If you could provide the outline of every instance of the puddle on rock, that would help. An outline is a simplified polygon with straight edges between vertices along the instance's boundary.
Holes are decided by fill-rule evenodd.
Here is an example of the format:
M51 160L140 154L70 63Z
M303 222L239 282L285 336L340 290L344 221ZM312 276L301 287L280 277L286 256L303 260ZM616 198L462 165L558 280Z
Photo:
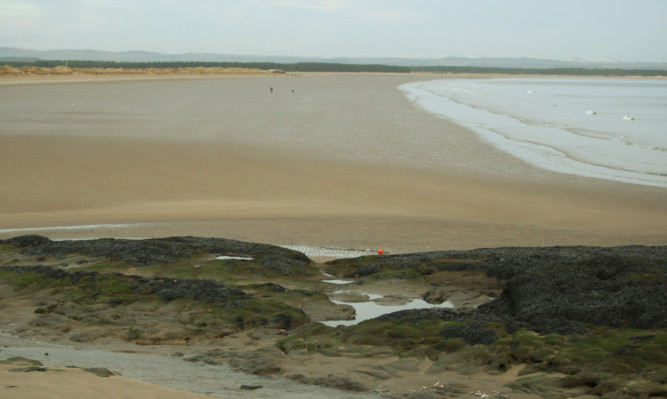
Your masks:
M346 326L355 325L363 321L375 318L385 314L406 310L434 308L455 308L451 302L446 301L439 305L435 305L427 302L422 299L414 299L410 300L406 303L398 305L381 305L383 301L387 302L389 300L393 301L397 299L390 295L389 298L383 296L365 293L345 291L338 291L333 293L342 296L349 293L352 297L365 296L369 297L370 301L363 302L349 301L344 301L333 299L330 300L336 304L352 306L356 312L356 316L354 320L344 320L322 321L321 323L331 327L342 325Z

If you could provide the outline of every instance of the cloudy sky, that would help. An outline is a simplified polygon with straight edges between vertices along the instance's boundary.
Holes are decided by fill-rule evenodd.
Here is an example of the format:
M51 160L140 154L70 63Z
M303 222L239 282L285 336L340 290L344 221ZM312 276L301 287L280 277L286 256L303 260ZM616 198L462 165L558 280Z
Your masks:
M586 58L632 61L667 62L667 0L8 0L0 0L0 47L16 47L40 50L67 49L91 49L113 51L140 50L168 53L205 52L252 55L278 55L332 57L439 57L449 55L465 55L483 57L524 57L558 59Z

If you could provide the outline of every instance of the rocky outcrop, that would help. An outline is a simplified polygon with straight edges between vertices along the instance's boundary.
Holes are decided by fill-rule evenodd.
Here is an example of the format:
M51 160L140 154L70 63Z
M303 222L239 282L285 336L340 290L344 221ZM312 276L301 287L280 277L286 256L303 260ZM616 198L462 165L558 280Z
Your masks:
M62 257L74 254L107 258L111 260L125 263L135 266L145 266L155 264L172 264L184 259L188 259L198 252L205 252L216 255L239 256L251 257L253 261L276 273L286 275L292 274L295 268L303 267L311 263L310 259L302 253L273 245L245 242L220 238L176 237L136 240L107 238L103 239L63 241L53 241L45 237L30 235L0 240L0 244L8 244L21 250L23 254L40 257Z
M486 249L473 251L454 251L385 257L380 262L394 261L402 267L430 262L432 267L438 267L438 259L465 258L467 262L439 264L444 268L453 268L483 270L488 274L506 280L501 296L491 302L481 305L473 312L461 314L445 309L410 310L382 316L379 320L415 319L433 319L467 321L502 321L510 331L523 327L545 334L551 333L570 334L584 332L586 324L645 329L667 327L667 315L664 311L667 307L667 247L630 246L609 248L585 247L513 248ZM436 291L428 296L438 296Z
M357 266L354 272L349 273L349 277L366 276L379 272L390 266L396 269L414 269L423 274L427 274L438 271L464 271L475 270L485 272L488 276L503 280L507 280L517 274L522 273L532 268L547 268L551 265L570 265L603 257L633 259L640 261L655 261L664 260L667 256L667 246L645 246L636 245L632 246L602 247L580 246L530 247L513 247L487 248L468 250L439 251L366 257L367 261L362 263L356 262ZM333 265L339 263L349 263L351 260L342 259L328 262Z
M507 314L527 324L540 333L559 333L564 334L582 331L581 323L589 324L646 329L667 327L667 315L664 311L667 307L667 269L664 258L655 260L630 257L603 256L569 264L551 264L532 268L516 275L506 282L502 295L498 300L480 306L479 311L488 314Z
M447 251L367 257L329 262L330 267L338 271L339 276L350 275L371 279L375 276L403 272L420 277L446 272L474 271L480 276L492 277L503 284L502 295L489 302L490 297L457 298L471 300L461 310L433 309L410 310L381 316L379 320L411 320L434 319L473 322L502 322L510 332L523 327L545 334L551 333L568 334L584 332L586 324L645 329L667 327L667 317L664 311L667 307L667 246L648 246L596 247L573 246L527 248L515 247L461 251ZM54 241L38 236L23 236L0 241L32 256L63 256L74 254L106 258L138 266L157 263L166 264L188 258L201 253L250 256L254 262L282 275L288 275L311 263L304 254L279 247L214 238L176 237L160 239L132 240L103 239L84 241ZM141 279L135 276L127 276L128 284L143 285L166 301L182 298L227 303L231 306L244 306L244 292L220 283L204 280ZM57 278L66 278L74 282L82 278L97 279L106 278L91 272L69 272L55 268L45 267L29 269ZM441 284L423 295L428 302L437 303L456 295ZM272 321L289 329L292 321L284 315ZM266 290L280 292L285 289L277 285L267 285Z

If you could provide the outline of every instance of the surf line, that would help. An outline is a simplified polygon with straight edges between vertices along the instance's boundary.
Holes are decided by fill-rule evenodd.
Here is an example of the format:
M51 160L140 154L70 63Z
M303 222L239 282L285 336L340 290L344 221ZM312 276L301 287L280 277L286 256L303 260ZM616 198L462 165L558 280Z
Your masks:
M65 230L80 230L100 228L127 228L145 225L150 223L122 223L120 224L102 224L80 225L59 226L37 227L16 228L0 229L0 233L18 233L23 232L42 231Z

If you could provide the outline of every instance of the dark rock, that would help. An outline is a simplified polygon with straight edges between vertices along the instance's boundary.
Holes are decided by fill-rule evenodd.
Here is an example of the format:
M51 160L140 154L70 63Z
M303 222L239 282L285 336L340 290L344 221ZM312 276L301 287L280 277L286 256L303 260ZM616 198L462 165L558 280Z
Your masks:
M50 240L46 237L41 236L37 235L25 235L4 240L0 240L0 243L6 244L10 244L16 248L23 248L27 247L38 246L50 242Z
M249 297L243 291L212 280L195 280L177 279L155 278L147 281L146 285L151 288L152 292L167 302L183 298L188 298L200 301L204 301L224 303L230 302L232 299L245 298Z
M378 272L381 270L383 265L379 264L367 264L359 266L356 270L349 274L344 277L346 278L350 278L367 276Z
M499 339L495 331L478 322L474 322L469 324L461 326L451 326L444 329L440 332L440 336L446 339L453 338L461 338L469 345L478 345L476 344L489 345Z
M242 390L255 390L263 388L263 386L259 385L241 385L240 388Z
M242 360L234 358L230 360L230 366L236 370L250 374L262 376L268 375L281 374L283 370L278 363L270 359L262 359Z
M412 268L419 271L419 265L428 264L430 268L440 271L484 271L488 276L497 278L501 280L507 280L515 275L536 267L541 268L556 264L572 264L601 257L622 258L631 258L648 261L663 260L667 257L667 246L638 246L601 247L575 246L535 247L507 247L466 250L439 251L405 254L387 255L371 257L365 257L366 263L359 265L355 272L362 276L379 272L385 267L390 266L395 269ZM327 263L333 264L349 262L351 260L336 260ZM365 258L358 258L353 261Z
M652 334L648 335L634 336L629 339L630 342L635 343L640 343L646 340L651 339L656 337L656 335L655 334Z
M499 299L479 307L478 311L484 313L510 313L514 318L524 321L536 331L543 333L554 332L564 334L581 333L580 323L644 329L667 327L667 317L664 311L667 306L667 293L665 289L667 274L664 261L635 258L602 256L590 258L579 262L545 265L541 267L534 267L516 275L508 281Z
M229 358L229 364L234 370L255 375L267 375L280 374L284 371L280 365L285 355L277 348L271 347L269 348L263 348L249 352L232 352L222 356ZM220 354L211 353L206 353L212 358L220 357Z
M88 372L92 373L100 377L107 377L120 375L106 368L85 368L84 370Z
M116 273L108 274L100 274L96 272L89 272L81 271L71 273L60 269L44 266L22 266L16 267L2 266L0 269L10 270L16 273L40 273L57 280L69 279L74 285L83 279L81 278L87 277L90 284L105 281L112 279L122 279L124 284L135 287L140 291L156 295L168 302L183 298L187 298L199 301L207 301L217 303L226 303L250 298L247 294L241 290L212 280L195 280L160 278L146 278L138 276L126 275ZM123 302L119 299L110 300L116 306ZM148 287L148 292L144 291Z
M348 391L361 392L369 390L364 385L349 378L350 377L330 375L326 377L307 377L301 374L295 374L288 377L293 380L305 384L314 385L338 389Z
M634 350L639 347L635 345L625 345L616 350L612 355L617 356L628 355L632 355L634 351Z
M30 367L22 370L22 371L27 372L46 372L48 371L47 368L41 367Z
M423 300L431 304L440 304L444 302L446 298L445 296L445 292L441 289L437 288L432 288L422 295Z
M292 327L292 323L294 319L294 316L284 313L280 313L271 321L276 324L281 328L286 329L291 329Z
M265 288L272 292L285 292L286 290L283 286L273 283L264 283L262 284L258 284L257 287L264 288Z
M519 328L527 328L541 333L578 334L585 332L584 324L647 329L667 327L667 315L664 311L667 307L667 246L627 246L609 248L589 247L507 248L436 252L432 253L382 256L378 264L392 264L404 267L430 261L441 270L480 270L491 276L507 280L500 297L479 307L473 312L461 314L443 309L425 309L404 311L381 316L377 320L419 320L428 319L487 322L498 321L504 323L509 333ZM464 264L453 262L438 264L438 258L449 259L456 258L474 260Z
M45 237L31 235L17 237L0 241L1 244L9 244L22 250L24 254L35 256L43 256L62 257L73 254L102 257L136 266L145 266L155 264L171 264L183 259L189 259L195 252L202 251L219 255L242 256L252 257L255 262L278 274L292 274L295 267L304 267L311 263L310 259L302 253L273 245L245 242L220 238L176 237L136 240L107 238L90 240L52 241Z
M333 376L331 375L329 376L315 379L312 384L316 385L348 391L362 392L369 390L364 385L349 378L344 376Z
M124 301L121 299L113 299L108 302L108 303L110 307L115 307L120 305L123 304Z

